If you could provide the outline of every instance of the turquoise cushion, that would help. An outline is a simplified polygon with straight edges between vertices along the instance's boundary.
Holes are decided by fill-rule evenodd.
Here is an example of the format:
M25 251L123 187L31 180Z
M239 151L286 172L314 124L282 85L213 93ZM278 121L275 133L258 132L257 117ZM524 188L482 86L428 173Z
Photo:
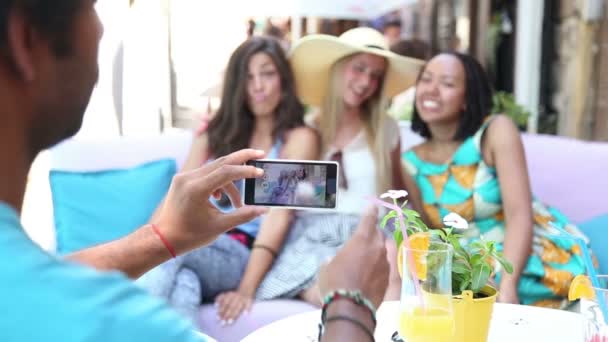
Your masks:
M580 224L579 227L590 240L591 247L599 262L600 270L601 274L608 274L608 248L605 247L608 245L608 214L599 216Z
M55 227L57 236L57 253L64 254L124 236L146 223L167 192L173 176L176 172L176 162L170 158L144 164L130 169L113 170L94 172L78 172L51 170L50 175L50 184L53 202Z

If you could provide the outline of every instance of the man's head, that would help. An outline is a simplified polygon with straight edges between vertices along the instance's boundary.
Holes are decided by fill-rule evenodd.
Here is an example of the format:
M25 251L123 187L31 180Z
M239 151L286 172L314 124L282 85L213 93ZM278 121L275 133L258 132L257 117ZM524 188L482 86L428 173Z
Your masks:
M0 94L0 120L18 122L27 138L32 153L56 143L76 133L81 126L82 118L98 76L97 58L99 41L103 30L94 8L95 0L0 0L0 87L6 90L5 95Z
M383 35L384 35L388 45L390 46L396 43L401 37L401 21L397 19L393 19L386 22L383 27Z

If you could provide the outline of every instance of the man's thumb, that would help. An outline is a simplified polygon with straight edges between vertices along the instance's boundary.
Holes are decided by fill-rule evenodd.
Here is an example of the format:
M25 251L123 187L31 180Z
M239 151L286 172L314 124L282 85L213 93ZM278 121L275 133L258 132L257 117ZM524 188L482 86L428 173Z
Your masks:
M377 233L376 229L376 225L378 216L378 208L374 205L369 205L365 210L361 218L358 230L360 234L368 236Z
M265 207L255 206L244 206L229 213L223 214L220 219L220 223L223 228L224 226L226 230L241 225L254 219L261 215L265 214L269 210Z

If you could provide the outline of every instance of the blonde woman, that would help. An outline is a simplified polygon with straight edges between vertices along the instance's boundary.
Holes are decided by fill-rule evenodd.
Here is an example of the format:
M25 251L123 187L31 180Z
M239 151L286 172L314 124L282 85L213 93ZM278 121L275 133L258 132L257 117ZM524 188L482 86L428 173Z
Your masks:
M322 138L322 159L340 162L338 210L330 212L298 211L292 216L287 211L272 210L262 225L255 243L269 248L252 255L238 291L218 299L220 317L229 323L237 318L243 310L248 310L254 298L262 299L299 297L316 305L320 304L316 278L320 264L334 256L339 248L349 239L359 222L368 198L394 188L414 190L413 182L401 167L399 129L397 123L385 114L386 100L413 84L422 62L414 59L399 56L389 51L382 34L370 28L357 28L348 31L341 36L313 35L305 37L295 44L289 58L295 75L298 93L304 103L318 107L319 111L308 119L310 125L318 130ZM421 211L420 203L413 203L414 207ZM410 198L418 199L414 193Z

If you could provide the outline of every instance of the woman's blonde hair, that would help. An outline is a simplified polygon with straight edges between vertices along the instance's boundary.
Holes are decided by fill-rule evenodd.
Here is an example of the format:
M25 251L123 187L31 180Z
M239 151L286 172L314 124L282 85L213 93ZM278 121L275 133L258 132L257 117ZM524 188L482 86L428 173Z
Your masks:
M387 146L389 140L386 136L386 123L387 117L385 113L387 102L383 95L384 82L375 93L362 106L361 117L366 133L366 137L376 164L377 175L376 180L376 190L377 194L382 193L391 188L393 184L393 178L390 157L391 146ZM323 151L324 155L336 137L337 124L344 110L343 95L343 76L346 63L355 55L349 55L337 61L332 67L328 92L325 96L321 107L318 125L322 140Z

